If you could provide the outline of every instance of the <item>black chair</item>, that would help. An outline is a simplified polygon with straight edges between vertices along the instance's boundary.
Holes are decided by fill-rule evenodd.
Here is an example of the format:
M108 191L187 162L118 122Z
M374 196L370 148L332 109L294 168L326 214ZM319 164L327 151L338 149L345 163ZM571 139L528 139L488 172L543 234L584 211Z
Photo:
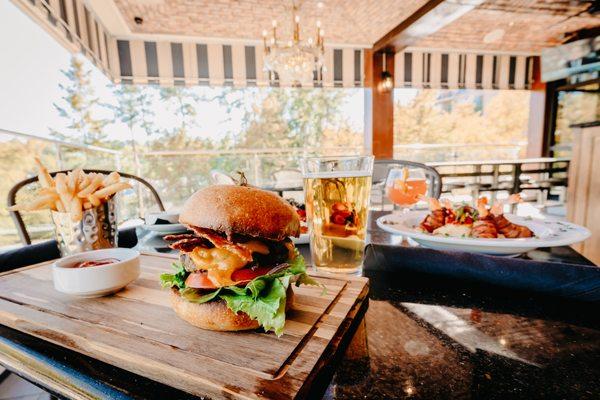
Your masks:
M442 187L442 180L440 175L435 168L421 163L410 161L389 159L387 160L375 160L374 162L372 179L373 193L380 197L381 208L383 209L386 201L385 190L386 179L391 168L405 167L422 169L428 182L428 190L427 197L440 198ZM378 199L374 196L372 196L373 200ZM375 200L370 203L374 204Z
M31 245L31 240L22 217L19 211L9 211L11 217L17 229L21 242L25 245ZM134 175L122 172L118 173L124 178L134 180L146 187L151 193L161 212L165 210L163 203L157 192L151 184L142 178ZM38 181L38 177L36 176L21 181L14 185L10 190L7 197L7 205L10 207L16 204L17 193L26 186ZM107 175L113 171L90 169L85 169L84 173L99 173ZM69 170L51 172L50 175L53 177L60 173L67 173Z

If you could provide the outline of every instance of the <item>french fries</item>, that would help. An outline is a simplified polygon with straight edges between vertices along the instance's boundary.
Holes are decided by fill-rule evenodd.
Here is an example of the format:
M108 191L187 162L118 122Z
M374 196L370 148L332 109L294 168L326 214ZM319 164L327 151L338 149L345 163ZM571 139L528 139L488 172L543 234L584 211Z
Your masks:
M10 211L32 211L46 209L59 212L69 213L73 221L77 222L82 219L84 211L98 206L107 201L118 192L132 187L128 183L121 181L120 175L115 171L107 175L92 173L86 174L80 167L67 173L59 173L53 178L40 160L36 156L35 160L38 170L38 177L40 188L37 192L34 200L19 203L9 208Z

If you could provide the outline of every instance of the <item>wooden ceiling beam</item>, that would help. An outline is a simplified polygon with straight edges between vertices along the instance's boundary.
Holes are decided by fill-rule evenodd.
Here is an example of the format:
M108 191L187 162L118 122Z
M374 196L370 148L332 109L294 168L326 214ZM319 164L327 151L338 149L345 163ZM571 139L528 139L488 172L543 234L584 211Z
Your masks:
M384 51L389 52L397 52L415 43L421 39L436 32L443 27L451 23L484 2L484 0L467 0L459 2L455 0L430 0L377 41L375 43L373 47L374 52Z

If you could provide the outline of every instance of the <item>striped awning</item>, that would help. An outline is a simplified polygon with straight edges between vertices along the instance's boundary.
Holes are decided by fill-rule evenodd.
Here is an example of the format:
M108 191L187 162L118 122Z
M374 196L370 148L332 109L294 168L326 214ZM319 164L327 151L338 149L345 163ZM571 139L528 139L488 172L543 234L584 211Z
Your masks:
M277 75L264 71L262 46L259 41L246 43L235 42L209 43L153 41L113 37L85 4L85 0L12 0L15 4L30 16L71 52L81 52L116 83L175 85L227 85L240 87L251 86L291 86L293 82L282 82ZM315 78L311 86L324 87L359 87L363 85L363 52L362 48L338 47L326 47L323 71L315 71Z
M264 56L262 45L254 43L209 43L154 41L115 39L116 57L110 68L115 82L139 84L231 86L239 87L254 86L291 86L293 82L282 82L277 75L264 70ZM325 87L359 87L363 85L362 49L350 48L325 48L325 61L323 71L314 72L314 80L310 86Z
M227 85L239 87L252 86L291 86L292 82L282 82L277 75L264 71L264 56L260 42L185 42L141 40L134 37L122 38L113 37L86 5L86 0L12 0L72 53L81 52L116 83L175 85ZM529 89L532 78L533 55L521 54L500 54L410 48L395 54L395 87L403 88ZM323 70L315 73L311 87L359 87L364 85L363 49L335 46L325 48L325 64Z
M470 89L529 89L532 79L533 55L519 55L450 51L413 49L409 48L404 51L395 54L394 67L395 87L399 88Z

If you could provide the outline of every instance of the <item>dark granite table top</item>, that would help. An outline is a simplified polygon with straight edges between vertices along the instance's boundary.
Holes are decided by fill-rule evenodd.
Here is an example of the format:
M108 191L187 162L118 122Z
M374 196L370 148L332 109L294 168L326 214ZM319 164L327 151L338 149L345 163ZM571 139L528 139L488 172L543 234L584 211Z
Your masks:
M577 302L445 278L403 271L366 270L362 273L371 279L369 307L364 319L346 353L335 369L333 378L314 392L325 399L442 398L462 399L555 398L600 399L600 321L597 304ZM187 394L150 380L53 345L0 325L0 361L29 380L47 388L70 387L87 396L105 398L188 398ZM535 259L549 259L571 263L591 264L569 247L539 250L526 256ZM369 240L373 243L399 243L402 239L380 232L371 223ZM140 239L139 247L163 251L160 239L147 236ZM299 246L304 256L309 256L307 246Z

